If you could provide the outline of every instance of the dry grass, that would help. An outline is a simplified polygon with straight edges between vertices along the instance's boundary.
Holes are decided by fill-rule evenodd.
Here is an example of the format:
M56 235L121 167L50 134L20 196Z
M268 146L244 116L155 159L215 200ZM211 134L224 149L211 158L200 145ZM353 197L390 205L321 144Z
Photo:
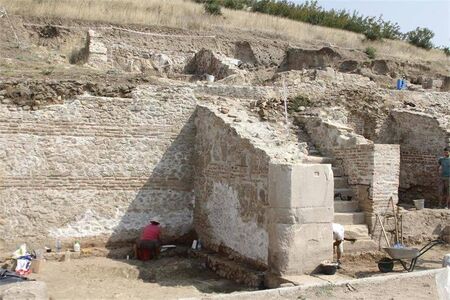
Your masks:
M205 15L202 6L187 0L0 0L0 6L5 6L9 13L23 15L45 17L55 17L93 21L101 21L122 24L134 24L157 25L196 30L207 30L213 27L217 27L227 29L234 28L266 32L280 36L296 42L307 43L325 42L342 47L364 50L368 46L372 46L377 50L377 54L382 54L407 59L418 59L432 61L449 61L442 51L435 50L427 51L410 45L401 41L366 42L362 35L351 32L311 25L277 17L243 11L223 10L224 17L214 17Z

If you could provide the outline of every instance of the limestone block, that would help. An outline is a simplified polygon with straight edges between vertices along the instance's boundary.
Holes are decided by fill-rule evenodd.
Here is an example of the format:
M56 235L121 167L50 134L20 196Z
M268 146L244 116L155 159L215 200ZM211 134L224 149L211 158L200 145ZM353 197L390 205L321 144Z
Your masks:
M310 208L272 208L269 209L269 219L271 223L286 224L296 224L317 223L332 222L334 215L334 211L332 207L314 207Z
M330 260L332 257L332 228L331 223L317 223L315 224L298 224L294 225L280 224L274 224L269 231L270 244L269 251L269 265L271 272L277 274L288 275L309 273L315 270L323 260Z
M108 58L107 53L107 49L103 42L101 42L99 34L93 30L89 30L87 34L87 41L88 57L88 61L89 65L96 67L103 67L106 62L107 64Z
M271 207L282 208L296 208L319 207L333 207L333 198L334 182L331 167L330 165L322 164L285 165L271 164L269 167L269 202Z

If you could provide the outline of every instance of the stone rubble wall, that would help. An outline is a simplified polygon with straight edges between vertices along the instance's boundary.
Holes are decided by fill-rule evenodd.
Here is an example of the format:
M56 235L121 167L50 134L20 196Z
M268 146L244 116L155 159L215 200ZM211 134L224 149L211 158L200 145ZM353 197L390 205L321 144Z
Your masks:
M318 117L308 117L303 120L305 127L314 143L323 154L328 155L334 155L334 149L350 147L356 145L372 144L372 142L357 134L352 129L334 121Z
M207 247L216 250L231 250L257 263L267 265L268 234L266 229L266 225L268 221L265 213L268 206L268 171L270 158L263 150L255 148L249 140L244 139L230 126L212 111L206 107L199 106L197 110L196 123L197 128L196 149L197 154L195 188L196 193L195 218L195 228L199 237Z
M168 239L174 239L188 233L192 228L194 194L193 189L193 155L195 132L192 116L197 102L190 89L182 88L171 89L148 87L139 89L133 93L133 98L110 98L81 96L60 105L47 106L35 111L10 110L8 105L0 105L0 215L0 251L9 251L24 241L35 247L53 246L57 238L70 244L75 240L91 241L95 244L112 244L136 239L138 230L154 217L159 217L164 225L164 236Z
M425 197L427 206L437 204L439 193L440 183L437 168L438 164L437 160L442 155L444 147L450 145L450 131L442 121L431 115L419 112L415 112L403 110L393 110L386 126L387 128L380 138L381 141L388 143L400 143L401 157L400 184L402 202L412 203L412 200Z

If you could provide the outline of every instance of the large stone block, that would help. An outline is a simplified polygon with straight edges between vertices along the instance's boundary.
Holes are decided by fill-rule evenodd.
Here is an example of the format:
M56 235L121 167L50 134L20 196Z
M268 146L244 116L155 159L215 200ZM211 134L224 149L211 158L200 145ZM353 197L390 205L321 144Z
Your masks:
M269 219L271 223L286 224L297 224L318 223L322 223L333 222L334 212L333 207L328 207L301 208L268 208Z
M320 265L321 261L332 259L332 228L331 223L315 223L311 224L298 224L294 225L282 224L274 224L269 232L270 245L269 248L269 264L271 272L282 275L302 274L312 272Z
M269 203L271 207L282 208L298 208L321 207L333 207L333 195L334 184L331 166L326 164L310 164L288 165L271 164L269 167Z

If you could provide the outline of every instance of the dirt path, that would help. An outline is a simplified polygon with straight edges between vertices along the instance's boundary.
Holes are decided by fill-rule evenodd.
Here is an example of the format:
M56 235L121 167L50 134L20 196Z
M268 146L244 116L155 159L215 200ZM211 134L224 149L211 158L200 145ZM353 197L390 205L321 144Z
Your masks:
M369 300L392 299L438 299L436 284L434 275L427 275L427 276L412 278L402 278L388 281L381 283L368 283L334 287L330 285L325 287L313 288L300 292L294 296L286 299L315 299L319 300L326 299L360 299Z
M47 261L39 274L32 275L33 278L47 282L48 292L52 299L172 299L221 293L229 293L234 291L249 290L228 280L222 279L206 268L200 259L193 259L174 257L163 258L156 261L147 262L116 260L100 257L73 259L67 262Z

